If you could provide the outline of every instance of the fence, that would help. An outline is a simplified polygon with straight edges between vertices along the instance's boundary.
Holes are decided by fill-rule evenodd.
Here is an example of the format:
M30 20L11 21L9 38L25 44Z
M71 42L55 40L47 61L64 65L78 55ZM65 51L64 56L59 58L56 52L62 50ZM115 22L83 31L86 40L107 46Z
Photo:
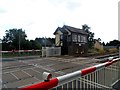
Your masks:
M61 47L42 47L42 54L43 58L45 56L60 56L61 54Z
M41 50L12 50L10 51L0 51L2 53L7 53L20 52L34 52L35 51L36 52Z
M80 89L85 90L88 88L90 90L94 90L98 88L100 88L104 90L105 89L112 89L112 85L115 84L113 83L120 79L120 58L116 58L118 59L112 59L114 60L110 61L96 65L88 68L84 69L71 73L61 76L54 78L53 79L38 83L39 84L36 84L22 88L20 89L22 90L31 89L29 88L33 89L38 88L42 90L46 90L50 89L55 90L61 90L63 89L68 90L66 89L71 90L82 90ZM49 74L47 79L49 79L51 75L50 76Z
M42 47L42 50L18 50L4 51L0 51L2 54L2 56L24 56L37 55L44 57L45 56L60 56L61 54L61 47Z
M36 50L32 49L34 50L18 50L4 51L0 51L1 52L3 57L6 56L4 57L9 56L26 56L37 55L41 56L42 55L42 51L40 50Z

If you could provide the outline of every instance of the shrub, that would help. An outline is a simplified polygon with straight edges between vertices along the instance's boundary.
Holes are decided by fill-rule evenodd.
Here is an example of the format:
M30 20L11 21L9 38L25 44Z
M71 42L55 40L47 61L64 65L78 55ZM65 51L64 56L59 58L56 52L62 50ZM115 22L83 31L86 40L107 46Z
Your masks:
M110 51L108 52L113 53L118 52L118 49L116 48L112 48L108 50Z

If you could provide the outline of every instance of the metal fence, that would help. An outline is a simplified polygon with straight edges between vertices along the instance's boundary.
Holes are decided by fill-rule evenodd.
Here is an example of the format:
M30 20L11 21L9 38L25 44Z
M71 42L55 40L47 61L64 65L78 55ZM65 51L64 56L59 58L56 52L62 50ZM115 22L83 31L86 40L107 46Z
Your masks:
M43 77L47 76L48 81L41 82L37 84L32 85L24 88L22 88L22 90L26 90L26 88L38 88L42 90L52 89L53 90L82 90L80 89L85 90L95 90L99 88L105 90L103 89L107 89L111 90L113 85L116 81L120 79L119 74L120 76L120 58L116 58L118 59L112 59L114 60L103 63L87 68L71 73L61 76L54 78L50 80L49 79L51 75L52 74L48 74Z
M61 47L42 47L42 57L48 56L46 57L51 56L60 56L61 54Z
M118 80L120 79L119 77L120 73L119 72L120 68L118 64L120 63L120 62L118 62L114 63L114 64L104 68L98 70L94 72L90 73L86 75L73 80L69 82L68 82L56 87L56 88L51 89L54 90L59 90L60 88L63 89L68 90L66 89L71 90L82 90L80 89L84 90L89 89L89 90L104 89L102 90L108 89L112 89L113 84Z
M8 57L11 56L27 56L36 55L44 57L53 56L60 56L61 54L61 47L42 47L42 50L33 50L35 49L31 50L18 50L4 51L0 51L1 54L2 52L2 56Z

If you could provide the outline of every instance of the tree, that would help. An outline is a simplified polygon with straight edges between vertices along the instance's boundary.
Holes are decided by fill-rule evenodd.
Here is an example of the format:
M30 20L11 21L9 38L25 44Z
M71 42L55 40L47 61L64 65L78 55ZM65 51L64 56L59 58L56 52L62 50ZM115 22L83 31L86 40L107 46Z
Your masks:
M2 44L6 46L2 48L4 49L2 50L6 49L5 50L17 49L17 50L22 48L24 47L22 47L26 39L27 35L24 33L26 32L21 29L8 29L10 30L6 30L6 34L3 38L2 42L4 43ZM6 47L7 44L7 49Z
M55 39L53 38L48 37L50 38L37 38L34 40L38 42L42 45L40 46L44 46L42 47L49 46L47 47L52 46L55 44Z
M101 43L104 45L102 46L105 46L105 42Z
M112 41L111 41L105 45L109 46L120 46L120 41L118 40L114 40Z
M101 42L101 39L100 38L96 39L99 41L97 42Z
M91 48L93 47L94 41L94 33L90 31L90 27L86 24L84 24L83 26L82 24L82 29L86 31L88 34L88 38L87 36L88 42L88 47Z
M38 41L34 40L30 40L31 45L31 49L41 49L42 46L41 45Z
M8 50L6 51L11 50L17 49L16 50L22 49L21 50L36 49L41 49L41 47L46 45L47 46L53 46L53 45L55 41L55 39L53 38L37 38L34 40L30 40L30 41L26 39L27 35L26 35L25 31L24 31L21 29L8 29L10 30L6 30L6 34L3 38L2 43L2 50Z

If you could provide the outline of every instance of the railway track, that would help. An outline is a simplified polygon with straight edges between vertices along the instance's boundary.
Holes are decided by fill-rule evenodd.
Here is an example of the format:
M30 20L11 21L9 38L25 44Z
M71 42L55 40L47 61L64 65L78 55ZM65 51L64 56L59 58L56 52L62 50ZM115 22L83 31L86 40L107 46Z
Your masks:
M99 60L96 62L103 63L112 59L119 58L119 54L117 53L113 54L112 54L101 56L95 57L97 58L94 58Z

